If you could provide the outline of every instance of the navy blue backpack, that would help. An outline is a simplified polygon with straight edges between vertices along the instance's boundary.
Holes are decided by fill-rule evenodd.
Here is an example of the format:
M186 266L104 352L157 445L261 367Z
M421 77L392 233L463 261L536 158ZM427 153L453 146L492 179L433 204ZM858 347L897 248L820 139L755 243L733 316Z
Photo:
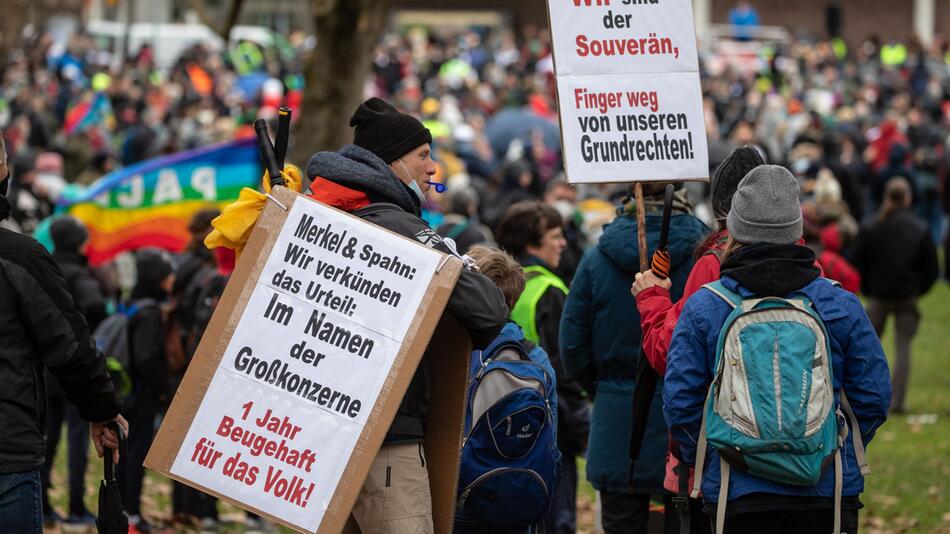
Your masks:
M556 398L554 373L529 357L532 350L542 351L529 341L502 334L484 350L473 353L470 384L468 389L465 430L461 460L458 506L465 515L489 526L515 528L533 526L543 520L553 498L560 474L561 456L556 443Z

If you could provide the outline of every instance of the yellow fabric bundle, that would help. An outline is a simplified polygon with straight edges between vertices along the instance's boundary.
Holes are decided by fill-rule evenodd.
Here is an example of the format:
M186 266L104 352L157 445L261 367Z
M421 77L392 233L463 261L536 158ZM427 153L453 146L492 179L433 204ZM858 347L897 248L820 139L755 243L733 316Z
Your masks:
M205 238L204 243L209 249L221 247L233 249L240 255L266 203L266 194L271 192L269 173L265 170L262 180L263 193L251 188L242 188L238 199L225 207L220 215L212 221L213 231ZM281 173L286 187L296 192L301 192L302 184L301 172L296 166L287 164Z

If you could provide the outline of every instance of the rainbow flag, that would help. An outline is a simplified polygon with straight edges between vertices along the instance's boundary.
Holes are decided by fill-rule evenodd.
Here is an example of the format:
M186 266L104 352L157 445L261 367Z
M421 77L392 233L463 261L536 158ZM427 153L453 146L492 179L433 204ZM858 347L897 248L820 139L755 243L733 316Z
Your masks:
M156 246L175 252L181 251L189 241L188 222L196 211L211 207L220 208L236 199L243 187L258 187L262 171L255 139L250 138L224 144L192 150L149 160L115 171L101 178L80 196L60 203L60 207L83 222L91 232L87 254L92 265L98 265L125 251L147 246Z

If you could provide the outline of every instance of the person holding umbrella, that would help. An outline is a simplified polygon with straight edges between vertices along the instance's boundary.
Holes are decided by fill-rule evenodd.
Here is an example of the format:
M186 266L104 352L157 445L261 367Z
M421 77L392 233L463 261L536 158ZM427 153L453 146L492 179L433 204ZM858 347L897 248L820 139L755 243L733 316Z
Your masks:
M587 479L601 492L603 527L607 534L647 531L650 496L666 493L663 487L663 460L666 451L667 431L661 410L662 379L657 385L649 416L642 451L630 482L628 456L632 423L631 416L641 338L636 302L628 290L640 268L637 234L636 203L631 200L620 209L619 216L606 227L597 245L586 252L581 260L567 297L560 326L560 355L567 373L575 378L593 402L587 461ZM684 190L679 190L674 197L669 233L670 276L674 298L679 298L693 263L693 249L707 231L706 226L693 215ZM651 252L658 246L666 183L651 183L644 186L647 243Z
M33 238L0 228L0 377L5 385L0 390L0 418L3 422L4 439L0 441L0 532L41 533L43 524L40 469L44 461L46 420L45 367L58 378L67 398L77 407L81 418L91 422L91 438L101 458L105 448L119 448L119 437L108 425L114 421L127 433L128 424L120 414L121 403L106 367L105 358L97 349L85 320L70 297L61 271L44 247ZM10 207L6 194L11 177L7 166L5 148L0 141L0 222L10 215Z

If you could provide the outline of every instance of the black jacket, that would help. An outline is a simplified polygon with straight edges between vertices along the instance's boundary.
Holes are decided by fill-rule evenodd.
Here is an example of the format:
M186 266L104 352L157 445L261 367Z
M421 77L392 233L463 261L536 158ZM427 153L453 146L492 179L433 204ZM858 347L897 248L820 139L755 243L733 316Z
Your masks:
M44 367L48 367L61 383L68 399L76 405L83 419L96 422L111 420L120 412L121 404L105 366L105 359L97 349L84 319L73 303L61 272L45 249L32 238L0 229L0 382L0 427L4 435L0 443L0 473L21 472L39 467L44 461L47 404L45 388Z
M371 152L354 145L347 145L338 152L322 152L313 156L307 166L307 173L311 180L321 178L348 189L365 194L371 204L352 212L356 216L445 253L451 253L439 235L420 218L420 203L410 190L398 179L385 162ZM507 320L508 310L502 293L486 276L463 269L445 309L454 315L468 331L475 350L484 348L496 337ZM429 366L425 357L412 381L386 438L386 442L417 441L422 438L428 411L428 398ZM319 195L315 190L314 196L332 204L333 200ZM319 188L319 180L312 187Z
M105 300L99 283L88 266L88 260L80 254L58 250L53 252L52 257L62 272L66 285L67 290L70 294L76 307L86 320L90 331L94 332L97 327L107 316Z
M926 225L909 210L905 209L892 214L885 219L865 226L860 231L853 246L851 261L861 274L862 292L867 296L890 300L900 300L918 297L927 292L936 280L939 268L935 248Z
M166 296L163 291L153 288L144 289L137 285L132 292L131 304L137 305L137 312L130 318L128 327L130 367L129 372L132 384L132 393L126 408L127 413L157 413L162 412L172 392L173 383L166 355L165 321L159 304Z
M88 260L78 253L55 250L51 256L62 272L68 291L76 307L85 319L90 332L94 332L97 327L107 316L105 301L99 283L93 275L88 265ZM48 396L53 397L60 397L64 395L64 391L55 376L47 369L46 375Z

